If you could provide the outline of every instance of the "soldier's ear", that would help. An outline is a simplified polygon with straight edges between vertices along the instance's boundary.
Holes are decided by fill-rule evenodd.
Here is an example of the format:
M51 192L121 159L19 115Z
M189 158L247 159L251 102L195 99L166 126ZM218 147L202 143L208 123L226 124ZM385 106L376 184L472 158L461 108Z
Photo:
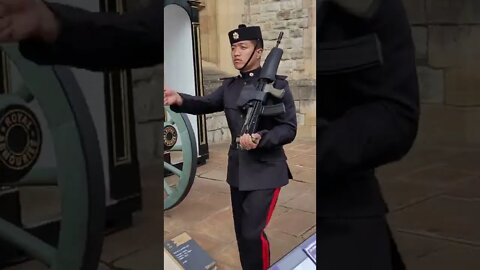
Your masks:
M262 54L263 50L262 48L258 49L257 50L257 59L260 59Z

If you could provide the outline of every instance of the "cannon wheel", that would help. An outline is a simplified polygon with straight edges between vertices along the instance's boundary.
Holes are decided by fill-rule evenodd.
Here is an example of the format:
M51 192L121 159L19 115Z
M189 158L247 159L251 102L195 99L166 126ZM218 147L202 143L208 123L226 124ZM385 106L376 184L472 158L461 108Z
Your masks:
M167 150L171 158L170 162L164 161L164 169L173 175L165 178L164 179L164 210L170 209L176 206L183 201L189 192L193 184L195 176L197 164L197 151L194 132L189 120L185 114L175 113L169 107L165 107L167 118L164 124L164 129L167 130L167 127L175 127L175 137L176 143L171 149ZM166 139L164 137L164 144Z
M57 67L42 67L30 62L22 57L16 45L1 45L3 50L16 67L23 79L25 86L14 93L0 96L0 110L8 110L8 106L26 106L35 98L46 118L53 141L56 160L56 168L34 168L20 179L0 179L0 186L18 187L31 186L57 186L61 194L61 205L62 213L58 238L56 245L51 245L35 236L18 226L0 218L0 238L46 265L50 269L89 270L98 268L103 241L103 232L105 224L105 186L101 155L96 130L87 105L80 88L69 69Z

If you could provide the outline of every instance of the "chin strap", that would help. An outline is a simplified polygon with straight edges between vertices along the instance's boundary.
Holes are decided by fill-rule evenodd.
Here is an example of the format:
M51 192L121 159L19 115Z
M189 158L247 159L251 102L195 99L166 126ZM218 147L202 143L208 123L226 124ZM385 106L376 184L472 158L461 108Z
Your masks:
M256 49L257 49L258 41L255 43L255 45L254 49L251 55L248 60L243 67L238 70L242 71L244 70L244 69L248 64L252 58L255 53Z

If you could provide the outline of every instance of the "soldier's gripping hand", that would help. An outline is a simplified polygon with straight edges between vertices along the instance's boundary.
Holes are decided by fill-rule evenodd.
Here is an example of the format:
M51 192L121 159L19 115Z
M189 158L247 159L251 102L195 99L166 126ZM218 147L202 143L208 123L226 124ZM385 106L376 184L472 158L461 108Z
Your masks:
M240 145L242 149L247 150L255 149L258 145L259 141L260 141L261 137L258 133L255 133L251 135L249 134L245 134L240 137L239 140Z
M60 25L53 13L42 0L0 0L0 42L18 42L27 39L38 39L47 42L54 42L58 36Z
M165 87L164 90L164 105L168 105L168 106L172 105L176 105L181 106L183 102L183 100L181 96L175 91L167 87Z

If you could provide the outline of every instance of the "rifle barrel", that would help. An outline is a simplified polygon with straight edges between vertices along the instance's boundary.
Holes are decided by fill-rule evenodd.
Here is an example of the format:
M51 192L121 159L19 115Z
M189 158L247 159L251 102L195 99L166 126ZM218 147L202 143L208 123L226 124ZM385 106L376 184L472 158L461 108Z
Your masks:
M280 32L280 33L277 39L276 46L277 48L279 46L283 37L283 32Z

